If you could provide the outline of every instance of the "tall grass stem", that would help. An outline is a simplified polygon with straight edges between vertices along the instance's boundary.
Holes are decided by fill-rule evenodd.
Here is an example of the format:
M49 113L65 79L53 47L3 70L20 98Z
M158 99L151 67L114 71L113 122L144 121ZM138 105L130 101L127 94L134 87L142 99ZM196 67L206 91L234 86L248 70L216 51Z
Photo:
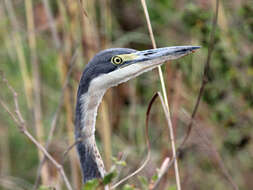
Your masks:
M159 66L158 68L160 80L162 86L163 98L164 99L168 115L168 124L170 133L170 137L172 149L173 157L177 156L176 155L176 151L174 135L173 127L172 125L170 112L168 102L166 90L165 86L164 79L161 67ZM144 12L146 19L149 32L152 43L154 49L157 48L154 36L150 19L147 7L146 2L145 0L141 0L142 5L144 10ZM174 166L175 174L176 178L177 190L181 190L180 178L178 166L177 159L175 159Z

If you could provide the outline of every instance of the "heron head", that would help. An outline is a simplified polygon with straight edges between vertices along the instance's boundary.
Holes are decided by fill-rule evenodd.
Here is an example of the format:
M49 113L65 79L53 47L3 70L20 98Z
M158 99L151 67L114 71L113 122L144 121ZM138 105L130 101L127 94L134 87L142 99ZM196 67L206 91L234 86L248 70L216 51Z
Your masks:
M127 81L162 64L167 61L177 59L181 57L189 54L200 48L199 46L176 46L172 47L169 47L139 51L131 49L123 48L114 48L105 50L100 52L93 57L91 61L87 64L82 76L81 83L87 83L82 85L86 88L81 88L87 91L89 87L93 90L105 90L111 87ZM89 84L86 82L89 81Z
M179 46L175 47L171 47L139 51L131 49L122 48L108 49L100 52L94 56L84 69L78 89L75 124L75 130L76 138L82 137L83 141L76 146L79 153L82 169L84 183L88 180L95 178L99 178L103 177L105 173L102 161L97 149L94 136L95 130L95 120L98 107L106 90L111 87L127 81L162 64L166 61L176 59L190 53L199 48L198 46Z

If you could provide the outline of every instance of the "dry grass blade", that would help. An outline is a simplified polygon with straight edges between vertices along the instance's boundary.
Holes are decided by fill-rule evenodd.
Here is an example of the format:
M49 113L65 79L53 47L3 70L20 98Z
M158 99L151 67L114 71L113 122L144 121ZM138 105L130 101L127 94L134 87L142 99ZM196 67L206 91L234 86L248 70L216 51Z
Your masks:
M166 120L167 120L168 128L170 128L171 122L170 117L169 117L167 108L165 104L162 96L160 92L156 92L150 101L146 114L146 140L147 146L150 150L150 144L148 136L148 125L150 112L153 104L157 97L159 97L160 100L162 105L164 114L165 114ZM169 163L166 163L166 168L163 168L163 172L160 175L158 179L154 185L152 189L156 189L157 188L159 183L163 176L171 165L174 163L176 157L173 157L172 161L166 161ZM124 179L119 182L115 185L112 187L114 188L118 186L118 183L120 183L120 184L126 180L133 176L132 174L126 177L127 179L124 178ZM141 167L136 171L138 171ZM134 175L136 174L134 171ZM150 155L146 156L148 157ZM149 152L147 153L150 154Z
M34 144L35 144L38 149L48 158L57 169L60 173L65 183L68 190L72 190L72 188L66 175L63 169L62 165L59 164L47 151L29 132L27 129L25 120L24 119L20 111L18 100L18 95L14 89L8 82L6 78L4 77L2 73L1 72L2 79L3 81L11 92L12 93L15 107L15 109L14 113L11 111L10 110L6 104L4 104L4 102L0 97L0 102L3 107L10 115L13 119L22 133Z
M77 0L80 7L82 11L80 12L84 13L82 14L88 18L88 15L83 6L82 0Z
M215 15L213 19L212 26L212 28L210 38L210 44L208 48L208 54L206 63L204 69L204 73L202 78L202 82L197 99L196 103L193 110L191 117L191 119L187 127L187 132L182 142L178 148L177 151L176 155L174 155L168 166L168 170L174 161L175 161L178 154L185 144L190 135L192 128L194 119L196 115L200 102L202 96L206 85L208 82L208 80L207 75L210 67L210 63L211 57L214 47L214 35L216 30L218 14L219 6L219 0L216 0L216 6ZM163 174L160 179L158 179L155 185L156 186L158 186L160 181L163 176Z
M145 167L148 162L150 158L151 150L150 142L148 133L149 125L150 112L153 104L155 100L158 95L157 92L152 98L149 103L146 114L146 120L145 131L145 135L147 150L148 150L146 158L142 165L136 170L134 172L122 179L111 187L111 189L114 189L127 180L137 174Z
M26 64L26 60L24 50L24 48L21 36L19 30L20 29L19 25L14 9L12 1L8 0L5 0L5 4L8 16L10 20L13 30L13 41L15 48L15 49L20 67L21 74L25 91L27 104L30 109L31 109L32 91L32 83L29 74L28 69Z
M163 74L160 65L158 68L160 80L162 87L163 97L165 102L167 114L169 121L168 125L170 133L171 143L173 155L176 159L176 149L174 139L174 133L171 120L169 107L167 95L165 86ZM150 36L153 46L153 48L157 48L154 37L150 20L147 8L146 2L145 0L141 0L145 15L149 31ZM176 178L177 190L181 190L181 188L179 172L177 161L177 158L174 163L175 176Z
M162 176L167 170L166 170L169 163L170 159L169 157L166 157L163 162L159 170L158 177L158 178Z
M165 173L167 173L167 171L174 162L175 164L176 157L177 159L177 154L175 154L175 157L173 154L173 159L169 162L166 164L166 168L164 168L162 173L159 176L152 188L152 190L156 189L158 186L161 180ZM168 115L169 113L165 104L163 100L162 96L160 92L156 92L155 96L154 94L155 100L158 96L162 105L163 109L167 122L169 130L170 130L171 127L172 129L172 125L170 128L171 122L169 115ZM180 187L181 189L181 186Z
M101 122L103 123L103 127L99 127L98 130L99 132L103 134L104 135L99 135L101 136L102 144L103 142L104 147L105 165L106 169L112 168L111 167L111 158L112 154L111 143L111 129L109 111L108 104L106 100L103 100L101 103Z
M149 32L152 43L154 49L158 48L157 47L154 36L151 23L149 16L149 14L147 8L146 2L145 0L141 0L142 5L144 10L145 16L146 19ZM168 108L169 111L169 108L167 96L164 80L163 74L161 68L161 66L158 66L158 69L160 80L162 86L162 90L164 98L166 105Z
M188 139L192 129L194 123L194 119L196 115L197 111L199 107L200 101L204 91L205 87L208 82L208 74L210 67L211 56L214 48L214 37L217 25L218 14L219 8L219 0L216 0L215 16L214 17L212 23L212 28L210 36L210 44L208 48L208 54L204 69L204 73L202 78L202 82L197 99L197 100L192 113L191 115L191 119L187 127L187 132L182 142L178 148L176 154L170 162L167 167L168 170L170 167L176 159L176 158ZM225 175L229 182L232 186L234 190L238 190L239 189L232 179L232 178L229 174L225 168ZM161 179L164 176L162 175L156 182L153 189L157 188ZM223 172L224 170L224 165L221 168ZM160 98L161 100L162 102L162 98Z
M56 129L56 124L59 117L60 112L64 102L63 103L66 88L67 88L73 68L74 68L76 57L77 59L78 52L77 47L74 53L74 54L71 59L70 63L70 67L68 73L67 73L65 81L63 87L61 91L61 96L60 96L58 105L56 109L56 111L51 122L50 129L48 137L46 144L46 149L47 151L53 137L53 135ZM44 155L44 157L41 161L38 168L34 188L33 188L34 190L38 188L38 186L40 175L41 172L40 172L43 165L45 162L46 158Z
M165 104L162 96L160 92L156 92L152 98L150 102L147 110L146 125L148 125L148 120L150 111L154 102L157 97L159 97L160 100L163 108L163 111L165 115L167 121L168 127L169 128L170 128L171 122L167 108ZM163 172L161 173L160 174L157 180L154 185L153 184L152 190L157 188L159 184L159 183L163 176L174 162L175 162L177 156L174 156L172 160L170 162L166 163L166 168L163 168Z
M27 23L28 39L30 51L31 66L32 70L33 94L34 100L32 101L32 105L34 113L34 125L36 134L36 138L37 138L40 144L44 145L44 133L45 135L43 124L41 105L41 89L40 72L37 55L36 46L35 24L34 21L33 4L31 0L25 0L26 16ZM45 164L41 171L42 180L42 184L47 185L49 184L49 177L48 166L46 165ZM43 160L44 155L39 151L38 150L39 160Z

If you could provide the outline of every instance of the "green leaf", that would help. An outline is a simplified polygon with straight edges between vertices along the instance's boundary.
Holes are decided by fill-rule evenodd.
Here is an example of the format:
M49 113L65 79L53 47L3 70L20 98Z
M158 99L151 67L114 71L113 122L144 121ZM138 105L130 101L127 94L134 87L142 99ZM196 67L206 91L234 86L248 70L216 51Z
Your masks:
M104 177L103 182L104 186L105 185L109 184L116 175L116 172L112 172L108 174Z
M125 185L124 186L122 190L135 190L134 186L132 185L127 184Z
M152 176L152 181L156 181L158 179L158 175L156 174Z
M115 157L112 157L113 162L117 165L124 166L126 166L127 165L125 161L121 160L119 160Z
M116 164L122 166L126 166L127 165L125 161L117 161Z
M148 181L146 177L142 176L138 176L140 182L142 186L142 189L147 189L148 187Z
M98 188L99 183L98 179L95 179L87 181L85 185L83 186L82 190L96 190L97 186Z

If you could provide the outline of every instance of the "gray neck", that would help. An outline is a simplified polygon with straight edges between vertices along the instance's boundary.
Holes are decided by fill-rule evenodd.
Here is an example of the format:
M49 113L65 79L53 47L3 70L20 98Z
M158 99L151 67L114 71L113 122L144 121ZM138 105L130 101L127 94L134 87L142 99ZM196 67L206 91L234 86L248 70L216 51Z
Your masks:
M101 101L105 91L101 90L96 92L90 92L89 89L86 93L78 95L77 99L76 114L75 127L75 131L76 139L82 138L82 142L77 144L77 149L80 159L84 183L94 178L104 178L105 172L104 165L96 145L95 136L95 127L97 111L99 105Z

